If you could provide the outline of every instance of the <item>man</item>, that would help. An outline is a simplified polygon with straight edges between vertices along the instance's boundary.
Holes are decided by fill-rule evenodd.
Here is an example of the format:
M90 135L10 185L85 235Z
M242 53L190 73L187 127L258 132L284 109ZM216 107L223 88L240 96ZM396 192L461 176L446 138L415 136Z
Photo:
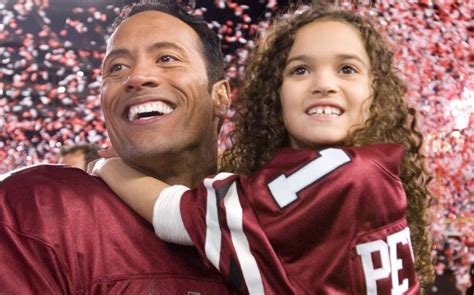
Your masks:
M155 237L152 227L122 203L102 181L79 170L61 166L40 165L14 173L0 184L0 284L2 293L13 294L225 294L230 292L217 272L204 265L194 248L166 244ZM216 170L217 143L217 128L229 99L228 85L225 80L218 38L205 23L190 16L174 4L137 4L117 20L116 29L109 41L103 65L103 79L101 98L109 134L114 147L125 161L144 172L163 179L170 183L180 183L192 186L200 179Z
M99 148L94 145L90 144L78 144L74 145L68 146L63 146L60 150L60 157L57 164L64 164L72 166L86 171L88 164L95 160L99 158L98 152Z

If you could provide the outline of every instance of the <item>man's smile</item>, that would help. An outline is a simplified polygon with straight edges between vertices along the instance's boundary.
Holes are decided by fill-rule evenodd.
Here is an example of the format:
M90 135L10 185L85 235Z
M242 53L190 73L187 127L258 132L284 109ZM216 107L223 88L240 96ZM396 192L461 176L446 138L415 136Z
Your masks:
M133 105L128 108L127 116L128 120L132 122L138 120L148 120L153 118L159 116L165 115L171 113L175 107L162 101L150 101L142 103Z

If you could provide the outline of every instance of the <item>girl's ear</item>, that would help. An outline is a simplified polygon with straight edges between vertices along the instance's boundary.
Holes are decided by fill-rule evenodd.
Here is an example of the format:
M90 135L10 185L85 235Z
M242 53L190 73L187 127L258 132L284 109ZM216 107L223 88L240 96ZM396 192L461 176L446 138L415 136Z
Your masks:
M211 95L214 102L214 114L219 117L224 117L227 113L228 109L230 105L230 88L229 83L227 80L223 79L215 83L213 86Z

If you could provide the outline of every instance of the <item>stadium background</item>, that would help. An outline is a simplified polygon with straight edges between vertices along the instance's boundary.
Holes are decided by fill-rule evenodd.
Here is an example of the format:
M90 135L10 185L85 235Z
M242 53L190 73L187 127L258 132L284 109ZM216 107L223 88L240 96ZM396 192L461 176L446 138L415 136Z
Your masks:
M79 142L89 142L104 147L109 144L99 102L100 74L100 63L105 50L105 41L110 32L110 25L122 4L134 1L128 0L0 0L0 174L35 163L55 163L61 146ZM429 0L349 1L339 0L339 4L349 9L355 9L373 18L377 26L384 32L396 53L397 68L409 84L409 101L419 112L419 128L425 136L424 152L428 159L429 169L434 178L431 188L437 200L433 210L434 221L431 226L436 270L440 273L447 267L455 272L459 287L466 288L469 284L469 265L474 262L474 54L474 26L472 19L474 0ZM255 36L263 32L268 25L270 18L288 1L237 1L196 1L196 13L202 14L222 38L228 76L234 88L238 88L244 62ZM228 121L220 138L220 149L229 144L226 135L233 126Z

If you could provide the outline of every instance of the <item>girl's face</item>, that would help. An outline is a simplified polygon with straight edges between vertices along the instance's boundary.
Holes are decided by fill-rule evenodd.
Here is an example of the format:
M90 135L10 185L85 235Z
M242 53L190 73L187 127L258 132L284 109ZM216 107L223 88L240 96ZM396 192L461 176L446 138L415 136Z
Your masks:
M315 148L328 145L336 145L348 138L351 128L364 122L368 118L372 92L371 82L372 82L370 61L358 31L350 25L340 21L328 20L318 20L301 27L296 34L294 43L290 51L283 74L283 81L280 92L283 120L290 137L290 146L294 148Z

